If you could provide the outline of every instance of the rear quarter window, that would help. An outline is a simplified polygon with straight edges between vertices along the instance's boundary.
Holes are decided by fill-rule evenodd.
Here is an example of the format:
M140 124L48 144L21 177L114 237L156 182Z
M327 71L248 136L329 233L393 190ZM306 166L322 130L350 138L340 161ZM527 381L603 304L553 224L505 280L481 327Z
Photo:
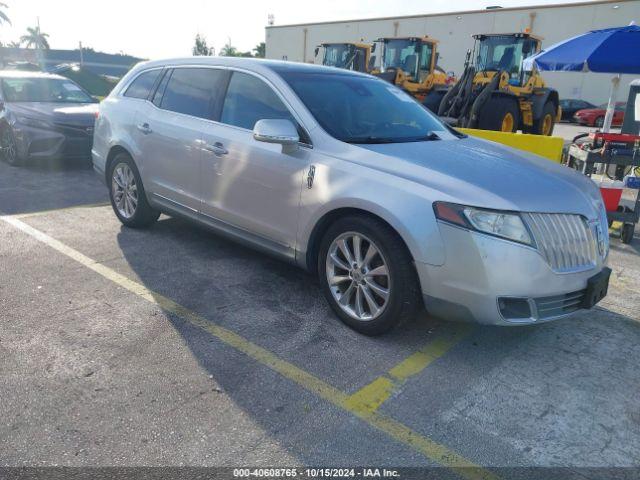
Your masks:
M124 93L125 97L144 99L148 98L162 70L161 69L157 69L141 73L140 75L133 80Z

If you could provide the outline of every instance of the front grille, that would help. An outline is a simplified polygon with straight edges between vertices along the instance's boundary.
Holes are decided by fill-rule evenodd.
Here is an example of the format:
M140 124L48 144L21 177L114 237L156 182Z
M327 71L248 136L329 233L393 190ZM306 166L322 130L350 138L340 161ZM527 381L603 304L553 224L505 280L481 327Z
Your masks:
M530 228L538 249L553 270L560 273L584 270L594 267L597 263L597 247L595 235L583 216L570 214L552 214L528 213L523 215Z
M544 319L574 312L580 309L583 301L586 290L577 291L565 294L546 297L536 298L534 301L536 306L538 319Z

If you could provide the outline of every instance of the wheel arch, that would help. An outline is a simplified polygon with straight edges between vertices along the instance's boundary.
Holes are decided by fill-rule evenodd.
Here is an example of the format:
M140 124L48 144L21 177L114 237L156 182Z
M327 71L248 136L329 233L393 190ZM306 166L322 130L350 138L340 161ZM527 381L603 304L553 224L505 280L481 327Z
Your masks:
M342 218L353 215L357 215L371 218L379 221L383 223L387 226L400 238L412 259L415 261L413 253L409 247L402 234L394 227L393 223L379 215L361 207L348 207L344 206L333 209L323 214L315 224L306 243L306 251L301 259L305 268L313 274L317 274L317 257L319 253L321 241L327 231L333 223Z
M105 174L105 181L107 185L110 185L109 172L111 165L113 160L118 154L123 153L127 154L135 162L134 158L130 151L126 148L121 145L115 145L110 148L106 159L104 176Z

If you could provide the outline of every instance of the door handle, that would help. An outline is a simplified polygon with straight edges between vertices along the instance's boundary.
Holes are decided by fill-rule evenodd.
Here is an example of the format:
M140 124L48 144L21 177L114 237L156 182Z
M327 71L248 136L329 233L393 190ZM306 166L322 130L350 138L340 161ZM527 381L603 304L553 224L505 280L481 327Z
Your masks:
M220 142L216 142L216 143L212 145L207 143L205 143L203 147L206 151L214 153L216 156L220 156L225 155L229 153L227 149L225 149L223 144Z
M146 135L152 133L152 129L150 127L148 123L144 123L137 126L137 127L139 131Z

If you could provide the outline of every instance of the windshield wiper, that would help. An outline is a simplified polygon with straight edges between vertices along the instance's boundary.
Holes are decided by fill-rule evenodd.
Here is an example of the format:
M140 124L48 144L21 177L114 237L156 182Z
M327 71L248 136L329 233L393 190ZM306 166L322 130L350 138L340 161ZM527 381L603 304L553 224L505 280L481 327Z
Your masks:
M437 140L441 140L441 139L435 132L431 131L424 136L419 139L421 141L428 141Z
M391 143L395 143L402 140L391 138L371 136L365 136L363 137L353 137L343 140L347 143L360 144L376 144Z
M343 141L354 144L376 144L399 143L403 143L427 141L431 141L442 140L435 132L430 131L426 135L417 137L400 137L394 138L370 136L348 138Z

